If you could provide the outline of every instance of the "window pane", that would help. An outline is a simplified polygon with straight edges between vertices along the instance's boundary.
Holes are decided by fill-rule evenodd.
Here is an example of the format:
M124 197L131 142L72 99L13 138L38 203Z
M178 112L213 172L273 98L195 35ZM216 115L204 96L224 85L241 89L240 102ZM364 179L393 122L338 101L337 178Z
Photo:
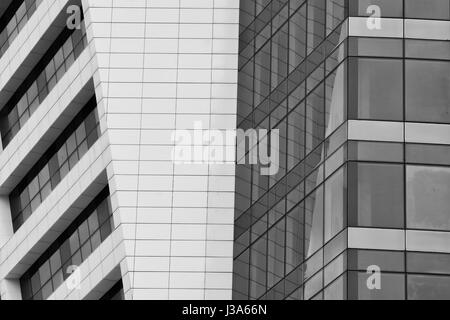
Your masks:
M325 122L326 130L325 135L328 136L343 123L346 119L347 90L346 79L347 81L347 75L346 64L341 64L326 80L326 118Z
M350 141L348 145L348 155L350 160L365 161L372 161L395 162L403 162L403 144L397 143L368 142L356 141Z
M371 227L400 228L404 227L404 182L403 165L401 165L350 163L349 166L348 186L349 190L349 222L350 226Z
M305 202L305 251L306 257L309 257L323 245L323 212L324 204L323 191L323 187L320 187L307 198Z
M268 288L272 287L275 284L284 277L284 262L285 240L285 218L278 223L269 231L268 236Z
M436 19L450 19L450 2L447 0L405 0L405 14L406 18Z
M402 40L396 39L372 38L357 38L351 37L349 40L349 55L354 56L361 56L396 57L403 57L403 44Z
M346 194L345 168L342 168L325 182L325 243L341 231L345 224L344 212L346 212Z
M425 164L429 164L440 165L438 164L446 165L450 165L450 146L442 145L415 144L406 144L405 153L406 151L406 162L410 163Z
M304 212L303 203L292 210L288 215L286 219L286 273L288 273L300 264L303 260L303 241L304 219Z
M324 85L322 84L317 87L307 98L306 109L306 147L307 153L314 149L316 147L324 140L325 134L325 116Z
M355 1L353 0L349 0L350 10L350 16L372 16L374 12L368 6L375 5L381 8L381 17L403 17L403 0L359 0Z
M428 253L421 253L407 252L407 273L421 273L444 274L450 274L450 254Z
M289 72L290 72L301 63L306 56L306 4L290 18L289 23L289 30L290 34L289 43Z
M345 16L346 0L328 0L326 1L327 5L327 15L326 20L327 30L327 34L333 30L339 24L344 20Z
M450 62L428 61L424 61L406 60L406 121L450 123Z
M405 56L408 58L416 58L439 59L450 60L450 41L443 41L421 40L405 40Z
M351 119L390 120L403 120L403 83L402 79L403 69L403 60L350 58L349 63L349 72L350 76L349 83L349 115Z
M308 50L308 54L312 52L314 48L316 48L325 37L325 25L326 7L325 0L311 0L307 2L308 10L308 32L307 36Z
M408 299L415 300L450 300L450 277L435 276L415 275L408 275Z
M351 300L403 300L405 297L405 274L381 273L381 289L372 290L367 287L367 280L371 275L364 272L348 272L348 298Z
M450 204L450 168L442 167L407 166L407 222L408 228L413 228L450 231L450 216L449 212Z
M405 272L404 252L385 251L365 250L359 250L351 249L348 253L348 269L356 271L366 271L369 266L375 265L379 266L382 271L393 272Z

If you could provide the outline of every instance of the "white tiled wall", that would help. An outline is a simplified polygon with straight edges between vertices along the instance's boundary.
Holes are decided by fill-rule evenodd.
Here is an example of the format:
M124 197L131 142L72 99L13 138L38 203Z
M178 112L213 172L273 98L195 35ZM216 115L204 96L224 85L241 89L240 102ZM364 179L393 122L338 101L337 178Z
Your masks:
M122 229L126 252L121 264L126 299L231 298L234 197L234 164L216 165L175 165L170 157L174 146L170 136L174 129L192 129L195 121L201 120L204 129L235 129L236 118L239 0L83 0L88 37L96 54L98 69L95 76L96 94L100 106L105 112L101 121L102 130L109 138L112 163L107 167L116 227Z

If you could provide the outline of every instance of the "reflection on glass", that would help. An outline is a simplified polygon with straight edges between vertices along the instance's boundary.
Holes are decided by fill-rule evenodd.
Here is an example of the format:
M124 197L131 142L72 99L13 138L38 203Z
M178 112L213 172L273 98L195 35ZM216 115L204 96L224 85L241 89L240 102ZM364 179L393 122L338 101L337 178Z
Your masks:
M408 295L408 299L413 300L450 300L450 277L426 275L407 275Z
M431 19L439 19L446 20L450 19L450 2L447 0L409 0L405 2L405 17L408 18Z
M349 55L354 56L368 56L391 57L397 57L401 58L403 55L403 44L402 40L398 39L380 38L359 38L351 37L349 40Z
M304 212L303 203L301 203L288 214L286 220L286 273L289 273L303 261L303 241L304 219Z
M408 228L413 228L450 231L450 216L449 212L450 204L450 168L446 167L435 167L413 166L407 166L407 224Z
M403 17L403 0L357 0L359 1L350 0L349 3L350 12L350 16L371 16L374 14L373 10L369 10L371 5L375 5L380 8L382 17Z
M344 212L346 212L346 197L347 197L345 180L346 174L345 168L343 167L329 178L325 183L325 242L331 239L343 229L345 223Z
M450 123L450 62L430 61L426 61L406 60L406 81L405 85L406 95L406 120L410 121L425 122Z
M323 245L323 204L324 200L323 195L323 187L319 187L316 191L311 194L306 200L305 205L305 249L306 257L309 257Z
M349 222L350 226L369 227L400 228L404 227L404 182L403 165L359 163L349 163L349 170L348 182L349 194Z
M346 118L347 89L346 83L347 75L346 68L346 64L341 64L326 80L326 118L325 122L326 128L325 136L328 136L344 122Z
M403 118L403 64L402 60L383 59L349 58L349 116L351 119L384 120L397 120L401 121Z
M381 284L380 289L372 290L367 287L367 280L370 275L365 272L348 272L348 300L405 300L405 274L400 274L382 272L380 275L381 277Z

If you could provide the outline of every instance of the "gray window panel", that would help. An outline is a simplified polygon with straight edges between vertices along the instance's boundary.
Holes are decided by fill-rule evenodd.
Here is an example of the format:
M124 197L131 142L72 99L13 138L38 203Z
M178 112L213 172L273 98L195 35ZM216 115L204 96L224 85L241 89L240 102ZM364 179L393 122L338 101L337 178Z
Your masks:
M444 145L417 144L416 144L406 144L405 150L406 154L406 162L409 163L423 164L446 165L450 165L450 146Z
M348 152L349 160L366 161L394 162L403 162L404 157L403 154L403 144L397 143L370 142L351 141L348 144Z
M407 273L420 273L443 274L450 274L450 254L429 253L407 252Z
M325 243L339 233L344 227L346 223L346 209L347 205L346 200L347 196L346 189L346 171L344 167L329 178L325 183L325 232L324 230L325 238Z
M355 1L351 0L349 2L349 8L350 16L371 16L374 14L373 10L369 10L371 5L375 5L379 7L381 11L381 17L403 17L403 0L359 0Z
M403 41L400 39L378 38L360 38L351 37L349 40L349 56L366 56L389 57L394 57L403 58Z
M281 221L276 224L273 228L269 230L268 235L268 281L268 288L272 287L275 284L284 277L284 268L285 264L284 260L285 256L285 236L286 232L285 227L286 220L282 219Z
M325 36L325 28L326 6L326 0L316 0L314 1L308 1L307 5L308 15L308 25L307 42L308 54L312 52L314 48L324 40Z
M333 30L345 19L346 13L346 0L327 0L326 3L327 8L326 13L326 24L327 34L331 32Z
M349 226L367 227L404 228L404 182L403 165L356 163L351 162L349 166L348 186L349 192Z
M325 136L325 116L324 85L322 84L317 87L307 98L306 107L306 147L307 153L311 152L314 149L324 140Z
M408 228L437 230L450 231L450 216L449 212L450 204L450 168L442 167L407 166L407 224Z
M408 275L407 280L408 300L450 300L450 277L437 276L425 275Z
M292 16L289 21L289 27L290 36L289 43L289 72L296 68L306 57L306 21L307 23L306 14L306 6L304 6Z
M383 272L405 272L405 259L404 252L388 251L366 250L357 250L353 249L348 251L348 266L349 270L358 271L367 271L368 267L374 265L378 265Z
M367 280L370 275L365 272L348 272L348 299L353 300L405 300L405 274L386 273L384 272L380 274L381 278L381 288L378 290L370 290L367 285Z
M382 120L403 120L403 60L383 59L349 58L349 115L350 119Z
M347 64L341 64L333 73L329 75L325 82L326 116L325 122L326 130L325 135L328 136L346 120L347 114Z
M446 20L450 19L450 2L447 0L405 0L405 17L408 18L431 19L437 19Z
M324 202L323 187L319 187L316 191L307 198L305 202L305 244L304 248L306 257L310 257L314 253L323 246L323 218Z
M304 205L305 204L301 203L288 214L286 220L286 273L289 273L303 261L303 241L304 219Z
M409 40L405 40L405 58L411 58L434 59L450 60L450 41L443 41L421 40Z
M406 120L409 121L423 122L450 123L450 62L429 61L407 60L406 65Z
M267 251L267 238L263 237L251 247L251 252L250 259L251 263L250 270L250 298L256 299L263 295L267 289L266 287L267 271L266 267Z
M347 297L347 275L343 275L340 277L328 286L324 291L324 299L327 300L345 300Z

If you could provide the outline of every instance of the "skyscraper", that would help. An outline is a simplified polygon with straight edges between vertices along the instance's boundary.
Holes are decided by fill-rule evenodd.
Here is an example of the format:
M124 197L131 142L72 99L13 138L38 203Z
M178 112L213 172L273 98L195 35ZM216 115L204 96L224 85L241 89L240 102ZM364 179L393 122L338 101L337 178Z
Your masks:
M0 6L0 293L2 299L408 299L450 298L450 0L3 0ZM217 133L261 129L280 133L276 150L270 141L271 155L278 154L278 172L263 176L260 169L268 163L235 162L236 141L217 138ZM175 133L194 134L194 139L187 144L194 156L192 163L174 161ZM223 162L205 161L205 140L228 155ZM209 136L194 140L200 126Z
M233 298L242 299L450 299L450 293L450 147L450 1L395 0L391 1L339 0L275 1L240 1L238 127L280 129L280 171L273 177L260 177L257 166L237 166Z

